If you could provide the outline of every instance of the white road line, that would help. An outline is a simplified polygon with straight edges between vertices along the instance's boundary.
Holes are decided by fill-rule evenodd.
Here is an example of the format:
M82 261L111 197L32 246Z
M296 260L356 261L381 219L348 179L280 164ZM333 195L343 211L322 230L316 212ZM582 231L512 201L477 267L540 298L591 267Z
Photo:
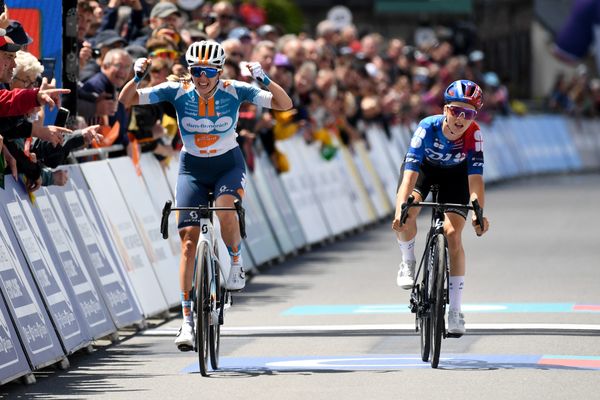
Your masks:
M379 332L387 334L395 332L402 334L415 333L415 324L383 324L361 325L352 324L348 325L313 325L291 326L259 326L221 327L221 336L254 336L308 334L355 333L374 333ZM467 334L497 334L536 333L543 334L560 333L565 334L569 333L590 334L600 334L600 325L594 324L552 324L540 323L518 324L506 323L502 324L466 324ZM177 334L178 328L163 327L142 331L140 335L151 336L169 336Z

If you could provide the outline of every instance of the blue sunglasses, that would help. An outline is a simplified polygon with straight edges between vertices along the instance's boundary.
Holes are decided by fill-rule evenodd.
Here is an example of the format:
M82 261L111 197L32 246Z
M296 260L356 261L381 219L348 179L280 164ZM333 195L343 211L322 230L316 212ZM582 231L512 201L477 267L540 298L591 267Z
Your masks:
M203 73L207 78L211 78L216 77L220 70L217 68L211 67L207 67L195 66L190 68L191 75L194 77L199 78Z

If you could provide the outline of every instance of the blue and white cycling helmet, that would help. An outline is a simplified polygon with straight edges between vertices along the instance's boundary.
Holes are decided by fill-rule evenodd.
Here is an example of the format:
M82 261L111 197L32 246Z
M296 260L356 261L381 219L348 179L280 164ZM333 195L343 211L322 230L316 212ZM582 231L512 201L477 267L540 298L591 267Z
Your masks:
M453 101L466 103L474 106L477 111L483 106L483 97L481 88L475 83L469 80L457 80L450 84L444 92L444 99L446 103L453 102Z

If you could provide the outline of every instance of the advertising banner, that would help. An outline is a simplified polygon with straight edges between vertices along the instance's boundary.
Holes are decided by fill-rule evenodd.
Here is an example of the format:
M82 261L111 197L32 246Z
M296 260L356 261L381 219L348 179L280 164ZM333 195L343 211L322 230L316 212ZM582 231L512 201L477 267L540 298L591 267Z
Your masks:
M106 241L111 239L103 233L103 225L98 220L92 209L94 204L89 201L84 193L90 193L78 166L69 166L69 182L63 187L49 186L48 190L51 194L51 200L63 225L69 228L69 237L74 243L73 247L98 288L101 295L115 325L119 328L138 323L142 320L142 312L121 268L116 258L111 255L110 245Z
M49 192L45 188L37 191L36 202L46 227L49 233L47 237L54 244L56 251L71 287L77 304L80 309L84 325L88 333L92 339L98 339L116 331L116 328L105 305L101 295L95 285L86 268L79 253L76 249L72 235L68 230L63 217L63 224L51 201Z
M158 281L154 270L147 255L139 232L127 207L126 202L114 177L107 160L84 163L80 165L81 170L92 193L102 213L106 219L107 226L114 241L119 255L124 262L125 269L133 287L138 300L146 317L153 316L166 311L169 307Z
M31 373L28 363L18 338L4 298L0 289L0 385L18 378L24 375ZM0 248L5 248L3 244L0 243ZM0 249L0 257L4 254ZM2 242L4 239L0 237L0 242ZM4 262L0 259L0 263Z
M65 357L64 353L52 322L49 317L36 285L22 253L17 239L11 227L11 223L6 213L6 209L3 205L0 210L0 289L9 311L32 369L37 369L54 363ZM9 194L6 190L0 190L0 198L2 205L10 202Z
M39 227L36 219L33 214L29 197L21 184L9 179L6 183L5 189L10 195L5 197L6 201L5 205L11 226L16 236L50 316L66 353L69 354L89 344L90 338L84 327L80 323L81 317L75 300L68 291L68 282L64 276L62 267L59 260L52 257L46 244L49 240L41 231Z
M125 201L122 205L128 208L148 258L153 268L167 303L171 307L180 304L179 267L179 257L174 255L168 241L163 240L160 231L160 214L155 207L146 188L143 178L138 176L130 156L109 159L109 164L118 185ZM156 179L161 178L161 174Z

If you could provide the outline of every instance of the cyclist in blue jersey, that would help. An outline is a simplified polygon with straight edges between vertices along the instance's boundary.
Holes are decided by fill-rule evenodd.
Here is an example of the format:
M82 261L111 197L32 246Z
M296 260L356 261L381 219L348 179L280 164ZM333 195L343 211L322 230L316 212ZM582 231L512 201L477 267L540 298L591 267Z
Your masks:
M477 84L467 80L458 80L449 85L444 94L445 104L443 114L431 116L422 120L414 133L404 160L401 180L397 194L396 212L392 227L395 231L402 255L402 259L397 276L397 285L405 289L413 288L416 260L414 252L415 237L417 233L416 217L420 209L414 208L410 210L405 224L400 224L401 207L412 193L417 202L426 199L432 184L439 185L438 201L444 203L466 204L476 197L482 208L484 207L483 152L483 139L478 124L473 120L483 103L481 90ZM446 214L444 230L448 240L449 257L450 261L448 331L458 337L465 332L464 317L461 311L461 305L465 271L465 255L461 237L467 216L466 211L449 209ZM481 235L489 229L489 223L484 216L484 230L476 224L474 215L471 221L477 234Z
M138 89L138 85L146 74L151 60L140 58L134 64L135 77L124 86L119 98L127 107L139 104L151 104L166 101L172 103L176 108L179 128L183 144L176 190L176 206L181 207L194 207L207 204L209 191L214 193L217 207L233 207L235 199L243 198L245 182L245 166L243 156L236 140L236 128L240 103L247 101L263 107L286 111L292 107L292 101L285 91L268 77L257 62L247 64L252 76L263 84L268 90L262 90L244 82L220 79L226 55L221 45L214 41L201 41L191 44L186 53L189 75L178 82L166 82L153 87ZM178 216L178 226L181 239L180 284L184 320L175 342L180 351L193 350L194 337L190 298L195 252L199 235L198 216L196 212L180 212ZM245 276L241 256L241 239L236 214L229 212L217 212L221 227L222 237L230 252L232 263L230 275L225 285L229 290L241 290L245 285Z

